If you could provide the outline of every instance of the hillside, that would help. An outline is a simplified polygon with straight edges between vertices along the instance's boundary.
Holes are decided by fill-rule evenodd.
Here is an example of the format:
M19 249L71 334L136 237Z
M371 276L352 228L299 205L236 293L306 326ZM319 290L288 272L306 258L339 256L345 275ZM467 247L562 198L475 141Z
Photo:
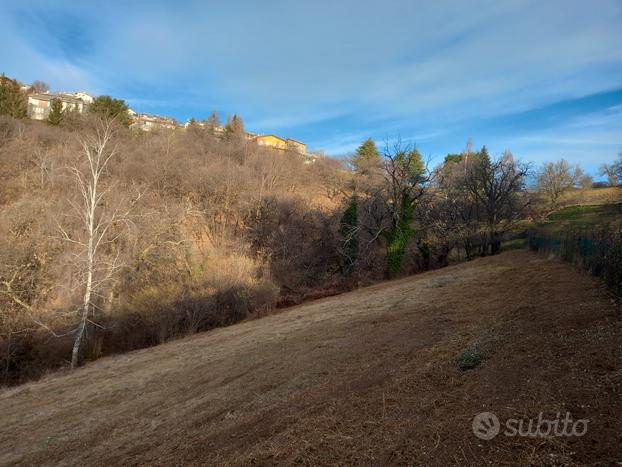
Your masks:
M614 223L619 224L622 219L622 203L618 202L619 203L586 205L575 205L562 208L550 214L544 222L536 224L537 228L553 233L558 233L567 231L588 230L593 229L608 223Z
M0 393L0 464L172 465L177 464L393 464L574 463L619 461L622 366L622 331L618 310L597 283L568 265L523 251L509 252L298 306L259 320L248 321L149 349L99 360L69 374L58 374ZM473 416L482 411L496 412L500 419L526 418L570 412L573 419L590 419L586 436L575 438L530 439L499 436L488 442L474 437L471 426ZM456 367L456 355L474 344L487 356L479 367L463 372Z
M589 205L608 204L620 202L622 198L622 187L617 186L615 187L605 187L589 189L573 189L566 192L561 197L560 202L563 206L580 205Z

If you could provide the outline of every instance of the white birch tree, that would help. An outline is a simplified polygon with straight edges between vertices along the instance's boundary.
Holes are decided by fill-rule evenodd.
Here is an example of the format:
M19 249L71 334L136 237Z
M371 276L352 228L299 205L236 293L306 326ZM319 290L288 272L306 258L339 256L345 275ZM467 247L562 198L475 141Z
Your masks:
M115 121L103 120L97 123L94 133L80 139L81 151L80 160L69 169L79 194L76 200L68 200L72 211L66 215L77 221L77 228L72 230L57 224L63 239L75 247L74 256L76 260L76 287L80 288L82 299L78 310L79 322L75 331L71 362L72 370L77 366L81 348L89 324L97 325L92 319L97 307L96 298L101 296L102 289L110 282L122 266L118 253L112 253L110 247L119 239L129 222L129 208L124 211L119 204L114 208L110 206L112 184L108 183L106 172L109 163L116 153L116 146L111 147ZM139 194L134 199L132 204L138 200Z

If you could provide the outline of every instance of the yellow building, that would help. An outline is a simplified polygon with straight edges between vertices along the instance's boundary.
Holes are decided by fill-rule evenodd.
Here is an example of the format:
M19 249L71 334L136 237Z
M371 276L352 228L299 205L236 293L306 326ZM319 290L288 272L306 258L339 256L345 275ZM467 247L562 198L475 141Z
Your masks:
M254 141L259 145L268 147L276 149L289 150L302 154L306 154L307 152L306 144L291 138L284 139L274 135L262 135L254 137Z
M287 149L288 145L286 140L274 135L263 135L255 137L255 141L260 145L278 149Z

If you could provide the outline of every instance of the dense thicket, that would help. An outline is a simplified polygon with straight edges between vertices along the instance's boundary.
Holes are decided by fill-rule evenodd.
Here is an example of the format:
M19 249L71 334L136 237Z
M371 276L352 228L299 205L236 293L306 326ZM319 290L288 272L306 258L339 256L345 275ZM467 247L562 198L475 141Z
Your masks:
M105 220L117 216L105 233L96 261L92 310L81 355L82 359L163 342L169 338L232 322L274 308L279 301L292 303L328 287L334 289L341 278L339 221L342 198L333 194L346 169L336 161L321 158L311 165L297 153L265 150L242 138L217 139L210 131L199 128L141 135L118 126L104 153L113 153L99 182L101 197L93 215ZM86 230L81 218L82 196L75 177L77 168L88 175L83 143L98 132L99 122L86 120L71 128L0 117L0 377L5 383L68 360L84 291ZM335 175L330 179L322 177L323 172Z

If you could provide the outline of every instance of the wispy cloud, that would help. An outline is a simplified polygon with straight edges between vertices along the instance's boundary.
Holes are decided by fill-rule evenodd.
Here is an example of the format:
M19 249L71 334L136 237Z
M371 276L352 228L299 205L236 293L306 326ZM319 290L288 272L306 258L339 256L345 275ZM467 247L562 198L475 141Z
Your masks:
M502 150L507 143L531 139L531 147L523 146L527 158L541 158L556 153L532 138L549 138L548 146L577 138L569 132L577 112L563 107L555 119L544 119L549 106L622 88L622 4L616 0L600 0L597 7L582 0L507 0L415 2L405 0L289 2L282 0L267 2L165 2L79 1L59 0L52 2L35 0L3 5L4 14L0 16L0 61L4 72L27 81L44 78L57 89L82 89L124 97L139 110L169 114L181 120L194 116L203 119L213 110L244 115L250 129L283 133L336 153L349 152L367 135L380 140L393 133L417 140L423 151L438 155L461 148L468 136ZM594 127L594 135L603 118L609 128L592 141L611 138L611 146L622 145L622 123L618 112L607 114L607 101L596 110L585 108L577 111L586 116L582 125ZM522 119L514 120L514 132L500 132L501 125L522 113L554 136L538 135Z

